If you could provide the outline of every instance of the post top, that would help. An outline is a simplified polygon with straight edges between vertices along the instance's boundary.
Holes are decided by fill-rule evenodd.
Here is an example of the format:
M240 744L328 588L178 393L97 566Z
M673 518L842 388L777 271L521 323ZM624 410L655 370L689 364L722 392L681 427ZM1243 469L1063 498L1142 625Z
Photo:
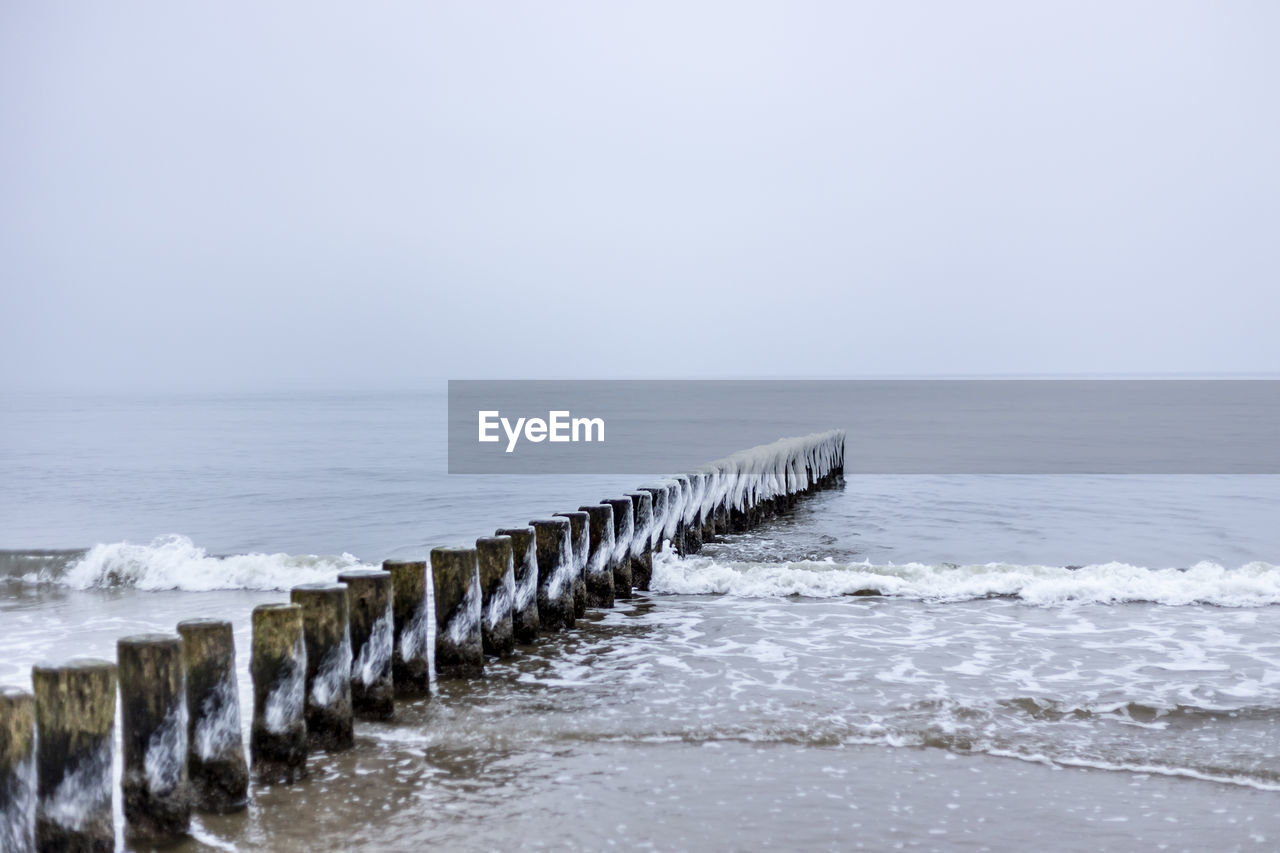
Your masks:
M441 546L432 548L431 553L433 561L438 556L448 557L459 556L475 555L476 551L475 547L459 546Z
M256 606L252 611L254 615L261 613L263 614L282 611L294 611L301 612L301 606L291 603L269 603Z
M338 593L347 589L347 585L340 582L325 582L314 582L296 585L291 588L291 592L325 592Z
M128 646L134 647L151 646L175 646L181 643L181 638L179 634L153 633L142 633L119 638L117 642L117 648Z
M32 667L33 675L37 673L53 673L70 671L81 672L106 671L115 672L116 664L112 661L99 658L81 657L76 657L63 662L39 662Z
M231 621L212 618L196 618L180 621L176 626L180 635L188 631L213 630L223 630L230 629L232 625Z
M341 572L338 576L339 582L346 582L352 580L373 580L392 577L389 572L382 569L366 568L360 569L352 569Z
M383 570L389 570L394 567L398 568L402 567L407 568L420 568L425 570L427 564L426 560L408 559L385 559L382 563Z
M33 695L28 691L22 688L11 685L0 685L0 698L9 702L34 699Z

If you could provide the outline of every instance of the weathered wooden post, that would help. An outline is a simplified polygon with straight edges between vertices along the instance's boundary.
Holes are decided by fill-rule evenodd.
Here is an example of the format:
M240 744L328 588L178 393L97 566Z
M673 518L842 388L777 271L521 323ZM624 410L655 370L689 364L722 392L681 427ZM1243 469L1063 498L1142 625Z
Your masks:
M394 643L391 573L377 569L352 569L339 574L338 581L348 586L349 620L352 650L351 689L353 710L356 718L370 720L386 720L394 717L394 688L392 676L392 658Z
M652 494L645 490L625 493L632 501L633 518L635 528L631 548L632 583L635 588L644 591L649 591L652 573L653 555L651 542L652 532Z
M662 534L662 538L670 542L673 550L679 550L677 534L681 510L679 485L672 480L664 484L666 495L666 503L665 524Z
M320 582L295 586L291 591L291 601L301 607L306 651L305 708L308 748L327 751L337 751L350 748L354 743L351 679L352 652L350 635L348 589L347 584Z
M580 511L557 512L553 516L569 518L570 524L570 533L572 553L572 561L571 574L573 586L575 617L580 618L584 616L587 608L587 597L585 576L587 560L590 547L590 525L588 513Z
M113 739L116 703L117 669L113 662L98 659L78 658L60 666L36 664L32 669L36 723L37 798L35 836L38 851L86 850L113 850L115 839L112 810Z
M704 543L712 541L716 533L714 514L714 489L718 481L718 474L713 470L704 470L697 473L702 485L702 497L700 513L701 523L701 538Z
M33 853L35 845L36 772L35 757L35 701L33 695L16 687L0 686L0 850L16 853Z
M706 474L699 472L689 472L688 476L693 494L695 513L690 525L694 528L696 541L699 549L709 540L705 507L707 480Z
M476 548L446 547L432 549L430 556L435 600L437 630L435 655L437 678L471 678L483 676L484 660L482 632L482 602Z
M482 596L482 631L483 647L486 654L504 657L513 654L515 641L512 613L516 595L516 586L511 536L500 535L492 537L483 537L476 540L480 585Z
M612 507L613 515L615 547L613 565L614 600L631 598L633 582L631 559L631 548L635 533L632 500L628 497L608 499L601 502Z
M392 664L392 677L396 696L407 698L428 696L430 692L430 677L426 582L427 564L425 560L384 560L383 569L391 574L393 601L394 642Z
M515 640L519 643L530 644L536 640L540 625L537 596L538 582L538 572L535 530L531 527L498 529L495 535L511 537L512 545L516 591L512 614Z
M188 718L187 729L187 764L194 805L197 809L217 813L228 813L245 807L247 803L248 771L241 730L241 721L235 667L235 648L232 624L228 621L212 619L193 619L178 623L177 630L182 639L183 666L185 671Z
M693 487L688 476L680 473L672 478L676 484L679 495L679 501L680 510L677 522L676 545L678 552L682 557L699 551L701 543L696 534L692 522L694 511L694 503Z
M656 553L662 550L664 538L664 531L667 515L667 490L665 486L648 486L640 488L640 491L648 492L651 496L652 510L650 543L652 552Z
M540 624L544 630L556 631L574 627L576 618L572 577L572 546L570 521L562 516L546 519L539 519L529 522L535 531L539 577L538 598Z
M121 784L126 833L132 839L150 842L164 842L184 837L189 830L192 802L187 770L188 718L182 662L182 638L178 635L154 633L129 636L117 641L117 650L122 722L123 772Z
M250 740L250 759L252 768L259 780L268 783L298 781L306 776L307 737L304 710L307 663L302 608L295 604L266 604L255 607L252 614L253 636L250 668L254 687L254 709Z
M589 547L586 571L587 603L591 607L610 608L614 605L613 560L615 547L613 515L613 507L607 504L598 504L579 507L589 518Z

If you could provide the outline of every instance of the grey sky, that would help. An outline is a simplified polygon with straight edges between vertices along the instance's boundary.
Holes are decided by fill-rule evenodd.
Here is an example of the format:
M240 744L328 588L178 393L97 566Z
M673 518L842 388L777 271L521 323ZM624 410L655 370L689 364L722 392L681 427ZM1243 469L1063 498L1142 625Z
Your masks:
M430 378L1280 371L1280 51L1280 5L1268 2L804 3L772 2L273 4L5 3L0 9L0 385L6 388L142 388L405 387Z

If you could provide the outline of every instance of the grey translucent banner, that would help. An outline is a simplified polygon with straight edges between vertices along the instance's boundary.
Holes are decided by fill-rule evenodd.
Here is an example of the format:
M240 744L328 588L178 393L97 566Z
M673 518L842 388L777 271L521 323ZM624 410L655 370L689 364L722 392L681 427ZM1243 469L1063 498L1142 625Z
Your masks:
M1092 380L540 381L451 380L448 385L450 474L664 474L690 469L740 450L782 438L837 428L848 430L845 473L936 474L1280 474L1280 380ZM488 428L481 442L482 413Z

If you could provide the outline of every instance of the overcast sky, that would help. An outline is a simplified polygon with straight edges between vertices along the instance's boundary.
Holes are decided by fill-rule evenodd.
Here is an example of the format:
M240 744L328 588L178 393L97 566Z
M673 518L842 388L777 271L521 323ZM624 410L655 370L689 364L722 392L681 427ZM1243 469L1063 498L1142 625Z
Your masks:
M13 3L0 5L0 386L7 388L406 388L437 378L789 376L1280 371L1280 3L1269 2L929 3L676 2L378 3Z

